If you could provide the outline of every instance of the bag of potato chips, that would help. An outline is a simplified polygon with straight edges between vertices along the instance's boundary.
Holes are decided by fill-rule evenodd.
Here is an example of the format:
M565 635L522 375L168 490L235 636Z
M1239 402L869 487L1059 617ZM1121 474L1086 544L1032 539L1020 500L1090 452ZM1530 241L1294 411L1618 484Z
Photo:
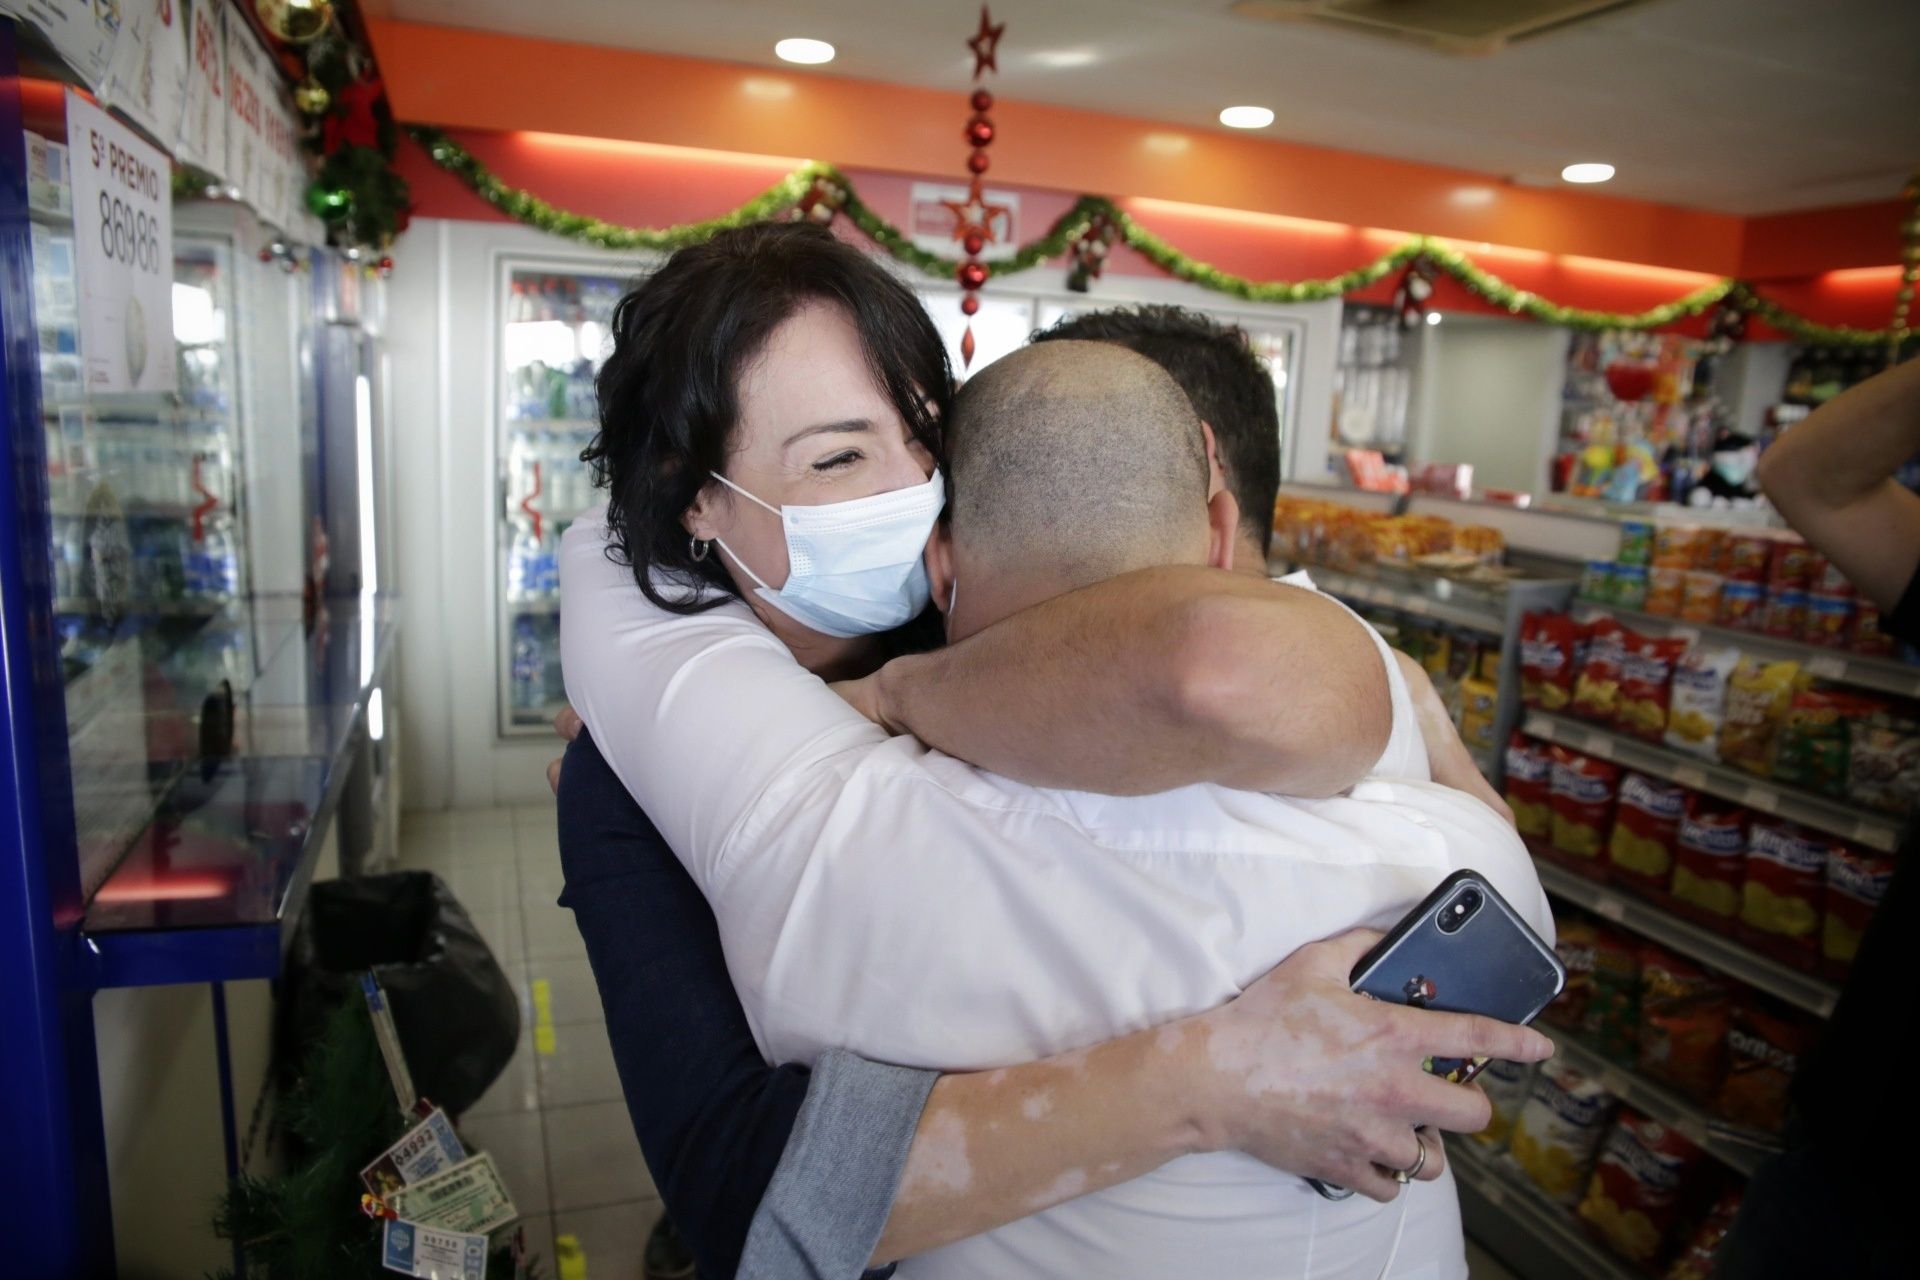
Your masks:
M1762 932L1798 943L1810 951L1817 945L1829 852L1836 841L1785 821L1756 817L1750 830L1740 919L1747 925Z
M1676 636L1656 637L1627 632L1622 662L1616 723L1623 731L1656 743L1663 740L1667 726L1673 671L1687 646L1686 640Z
M1516 829L1524 836L1546 838L1551 832L1550 794L1552 762L1548 745L1525 736L1516 728L1505 753L1505 797L1514 814Z
M1476 1079L1491 1104L1491 1118L1487 1127L1473 1136L1475 1140L1498 1151L1506 1148L1511 1139L1516 1120L1528 1097L1534 1069L1532 1065L1493 1059Z
M1617 714L1623 661L1629 631L1611 618L1599 618L1592 623L1587 639L1584 658L1573 689L1572 706L1574 713L1588 719L1611 723Z
M1671 891L1675 897L1713 915L1730 918L1738 912L1744 872L1746 810L1741 807L1694 792L1689 796L1676 841L1674 874Z
M1576 650L1583 639L1585 628L1568 615L1556 613L1532 613L1525 616L1522 623L1520 663L1522 675L1522 700L1527 705L1549 711L1565 711L1571 702L1576 662Z
M1904 814L1920 802L1920 722L1896 710L1888 709L1849 723L1848 798L1882 812Z
M1663 1254L1682 1207L1682 1185L1704 1156L1700 1149L1676 1131L1631 1110L1623 1109L1609 1136L1578 1212L1617 1252L1643 1266L1650 1266Z
M1527 1102L1516 1121L1511 1140L1511 1155L1526 1175L1551 1199L1571 1205L1579 1196L1617 1100L1595 1080L1553 1058L1539 1064Z
M1870 699L1835 691L1804 689L1794 693L1779 732L1772 776L1778 781L1835 797L1844 796L1848 777L1849 723L1870 716L1881 705Z
M1582 858L1598 859L1610 822L1620 770L1611 763L1588 757L1556 745L1551 749L1553 761L1551 791L1553 814L1551 844L1559 851Z
M1739 1213L1742 1191L1736 1188L1724 1193L1703 1222L1695 1230L1666 1273L1665 1280L1710 1280L1718 1271L1721 1251L1726 1237L1730 1232Z
M1662 891L1670 882L1679 826L1684 813L1687 793L1685 788L1656 781L1642 774L1628 772L1621 781L1614 823L1608 847L1609 860L1615 868Z
M1850 964L1858 952L1863 934L1876 908L1887 892L1893 873L1893 859L1840 845L1833 849L1829 857L1822 950L1827 959Z
M1765 662L1749 657L1743 657L1730 680L1718 754L1724 761L1765 777L1771 772L1777 733L1789 706L1800 672L1800 664L1792 661Z
M1695 643L1674 668L1669 719L1665 734L1666 746L1709 759L1716 757L1730 679L1741 658L1738 650L1733 647Z

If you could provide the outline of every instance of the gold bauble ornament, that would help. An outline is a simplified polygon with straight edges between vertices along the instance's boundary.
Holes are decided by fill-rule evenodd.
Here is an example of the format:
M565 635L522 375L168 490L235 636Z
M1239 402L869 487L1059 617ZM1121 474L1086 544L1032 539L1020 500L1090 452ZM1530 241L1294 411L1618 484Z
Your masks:
M331 104L331 96L328 90L315 79L310 77L294 87L292 95L295 106L303 114L310 117L322 116Z
M326 30L333 17L334 0L255 0L255 11L265 28L280 41L292 45L303 45L313 40Z

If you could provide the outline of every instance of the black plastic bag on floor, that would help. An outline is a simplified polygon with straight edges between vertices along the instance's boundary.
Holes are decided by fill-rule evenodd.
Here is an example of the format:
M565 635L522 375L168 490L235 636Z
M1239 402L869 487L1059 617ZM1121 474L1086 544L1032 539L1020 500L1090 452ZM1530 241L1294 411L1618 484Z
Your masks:
M287 954L279 1008L278 1059L283 1065L302 1061L301 1048L321 1032L330 1011L343 999L362 1000L359 976L371 967L384 988L416 1091L457 1117L480 1098L505 1068L520 1039L520 1006L506 974L447 885L431 872L406 871L315 883Z

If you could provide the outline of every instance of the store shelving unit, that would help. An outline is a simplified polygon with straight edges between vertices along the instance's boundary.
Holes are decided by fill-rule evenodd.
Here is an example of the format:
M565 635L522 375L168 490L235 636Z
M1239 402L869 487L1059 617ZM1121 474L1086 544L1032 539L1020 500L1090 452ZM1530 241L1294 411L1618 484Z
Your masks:
M1551 896L1581 907L1632 932L1824 1018L1830 1015L1838 997L1838 987L1824 978L1762 955L1715 930L1687 921L1606 884L1586 878L1551 861L1536 857L1535 865L1543 886Z
M1551 742L1784 819L1848 839L1883 852L1897 851L1904 828L1901 819L1869 811L1814 793L1778 784L1720 763L1704 760L1570 717L1529 708L1521 725L1527 735Z
M1521 714L1518 635L1525 614L1566 608L1576 583L1570 578L1518 578L1497 586L1466 582L1419 571L1389 569L1363 573L1310 562L1276 563L1271 567L1276 574L1292 569L1305 569L1320 589L1356 607L1384 609L1416 619L1466 629L1498 640L1501 647L1496 710L1491 745L1469 749L1479 769L1497 788L1502 780L1502 750Z
M1542 1023L1537 1028L1554 1040L1559 1059L1598 1081L1603 1088L1629 1106L1672 1129L1741 1174L1750 1175L1775 1148L1762 1135L1750 1135L1714 1117L1702 1107L1669 1088L1618 1065L1559 1028Z
M1821 680L1900 697L1920 698L1920 666L1882 657L1859 655L1793 640L1768 636L1757 632L1696 623L1592 601L1575 600L1575 615L1583 619L1605 613L1641 631L1662 635L1686 633L1740 649L1744 653L1771 660L1801 661L1808 674Z
M1519 1175L1504 1167L1501 1158L1486 1156L1472 1140L1450 1140L1446 1150L1455 1175L1466 1232L1517 1273L1528 1276L1578 1276L1586 1280L1646 1280L1646 1274L1593 1238L1568 1208L1549 1200Z

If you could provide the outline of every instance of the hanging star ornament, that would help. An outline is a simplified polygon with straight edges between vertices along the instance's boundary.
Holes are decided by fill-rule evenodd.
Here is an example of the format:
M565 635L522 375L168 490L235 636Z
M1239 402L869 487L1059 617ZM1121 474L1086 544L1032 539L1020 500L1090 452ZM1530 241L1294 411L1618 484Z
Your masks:
M997 220L1004 225L1010 225L1010 206L987 201L976 179L964 200L946 200L939 202L954 216L955 224L952 239L957 242L965 241L970 236L977 235L985 245L1001 242L994 226Z
M986 71L997 72L997 44L1005 30L1005 23L995 25L991 19L989 7L983 4L979 31L966 42L976 61L973 77L977 82Z

